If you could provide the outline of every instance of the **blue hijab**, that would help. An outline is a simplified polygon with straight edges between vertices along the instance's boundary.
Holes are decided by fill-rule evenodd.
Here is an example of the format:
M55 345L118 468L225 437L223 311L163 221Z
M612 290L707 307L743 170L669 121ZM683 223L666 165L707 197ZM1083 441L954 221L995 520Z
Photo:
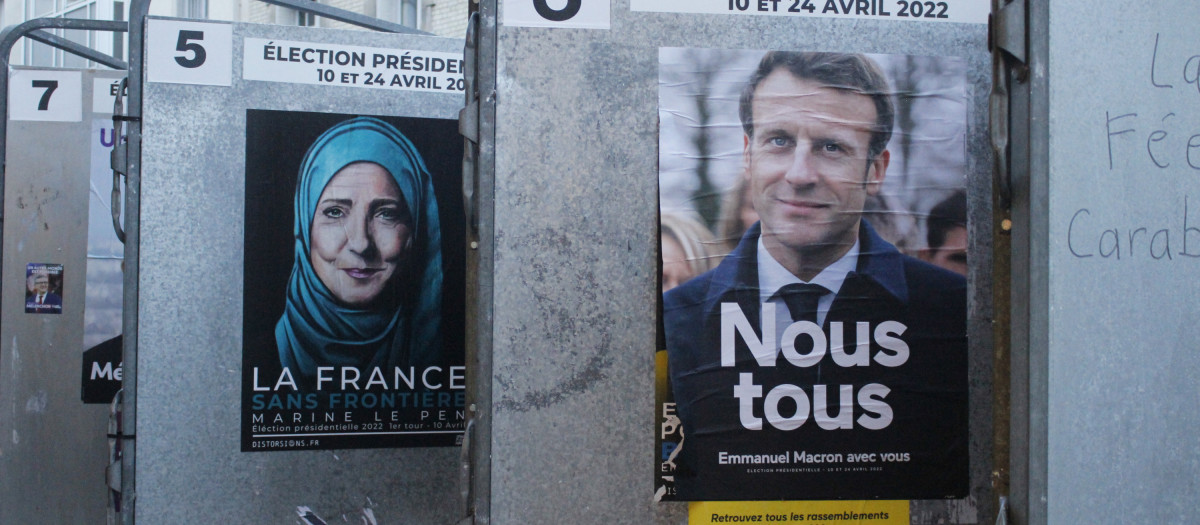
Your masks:
M322 134L308 150L301 166L294 200L294 264L287 288L285 310L275 329L275 336L282 366L287 367L297 379L314 377L318 366L384 367L384 377L392 377L392 367L416 366L419 370L436 362L441 350L440 336L442 277L441 238L437 206L430 175L414 145L394 127L377 119L361 117L339 123ZM380 165L392 176L412 216L413 243L408 260L383 293L392 295L391 300L376 301L368 310L339 305L315 272L310 262L310 229L319 199L329 181L346 165L364 161Z

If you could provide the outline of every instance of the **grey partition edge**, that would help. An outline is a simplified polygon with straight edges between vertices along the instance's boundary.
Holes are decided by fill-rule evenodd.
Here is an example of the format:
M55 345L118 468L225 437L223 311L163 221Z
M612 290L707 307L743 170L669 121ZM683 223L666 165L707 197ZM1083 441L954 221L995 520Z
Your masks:
M1056 0L1051 2L1023 2L1028 8L1028 81L1013 89L1013 152L1013 329L1012 522L1017 523L1195 523L1200 517L1194 502L1200 471L1200 414L1194 407L1200 388L1195 376L1200 360L1195 348L1200 331L1194 317L1200 303L1195 292L1200 248L1196 211L1200 186L1196 148L1200 143L1200 94L1196 89L1200 59L1190 26L1200 15L1200 5L1187 1L1156 2L1151 10L1113 1Z

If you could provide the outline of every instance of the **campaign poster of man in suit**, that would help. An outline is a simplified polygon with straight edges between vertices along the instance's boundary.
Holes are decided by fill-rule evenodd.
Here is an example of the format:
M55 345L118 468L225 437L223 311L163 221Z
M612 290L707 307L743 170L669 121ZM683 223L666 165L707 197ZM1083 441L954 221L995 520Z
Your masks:
M27 267L27 274L25 312L37 314L61 314L63 305L62 296L63 284L62 279L63 269L62 265L51 264L29 263Z
M924 249L930 209L965 186L966 83L964 62L954 58L811 52L665 49L660 50L660 167L663 267L674 271L663 297L664 370L660 370L658 491L665 500L723 500L933 499L965 496L968 490L966 283L964 276L913 257Z

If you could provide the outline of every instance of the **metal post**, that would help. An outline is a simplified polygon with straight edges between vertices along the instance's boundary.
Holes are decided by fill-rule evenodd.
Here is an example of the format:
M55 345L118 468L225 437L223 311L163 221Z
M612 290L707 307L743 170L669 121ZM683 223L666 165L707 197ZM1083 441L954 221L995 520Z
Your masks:
M364 15L329 6L310 0L260 0L266 3L285 7L348 23L369 29L385 32L426 35L431 34L426 32L417 30L397 23L385 21Z
M467 140L464 158L464 194L469 245L468 256L468 281L477 284L467 290L467 311L468 329L466 343L467 361L473 373L468 376L468 424L462 452L463 491L466 513L460 525L490 523L491 416L492 320L492 272L486 270L494 264L493 219L493 201L489 198L494 192L494 148L495 58L494 31L480 21L487 14L476 11L471 14L466 40L465 55L467 85L465 106L460 115L460 131Z
M60 36L40 30L30 31L26 36L30 39L59 48L111 68L119 70L127 70L127 63L114 57L79 44ZM124 21L119 23L124 25Z
M122 357L123 361L121 427L121 522L125 525L133 525L135 517L136 488L135 479L137 392L137 337L140 222L140 185L141 121L142 109L145 18L149 9L150 0L133 0L130 6L129 34L128 105L126 112L126 191L124 231L125 235L124 254L122 331L123 337Z
M468 291L468 318L467 361L472 371L468 376L468 417L474 421L469 431L472 439L469 460L471 467L469 486L468 512L472 523L482 525L491 523L491 489L493 408L492 402L493 338L493 271L495 259L494 220L496 81L497 67L496 25L482 22L497 18L495 2L481 2L472 17L474 33L468 37L474 42L474 105L477 109L477 143L475 152L474 173L465 175L474 181L471 223L469 228L468 279L477 285Z

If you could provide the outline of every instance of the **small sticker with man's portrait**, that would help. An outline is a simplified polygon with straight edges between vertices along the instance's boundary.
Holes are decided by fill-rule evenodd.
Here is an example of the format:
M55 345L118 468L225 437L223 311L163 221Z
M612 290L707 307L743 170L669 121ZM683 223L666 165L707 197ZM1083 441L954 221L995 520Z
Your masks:
M25 312L37 314L61 314L63 302L63 264L28 263L26 273Z

